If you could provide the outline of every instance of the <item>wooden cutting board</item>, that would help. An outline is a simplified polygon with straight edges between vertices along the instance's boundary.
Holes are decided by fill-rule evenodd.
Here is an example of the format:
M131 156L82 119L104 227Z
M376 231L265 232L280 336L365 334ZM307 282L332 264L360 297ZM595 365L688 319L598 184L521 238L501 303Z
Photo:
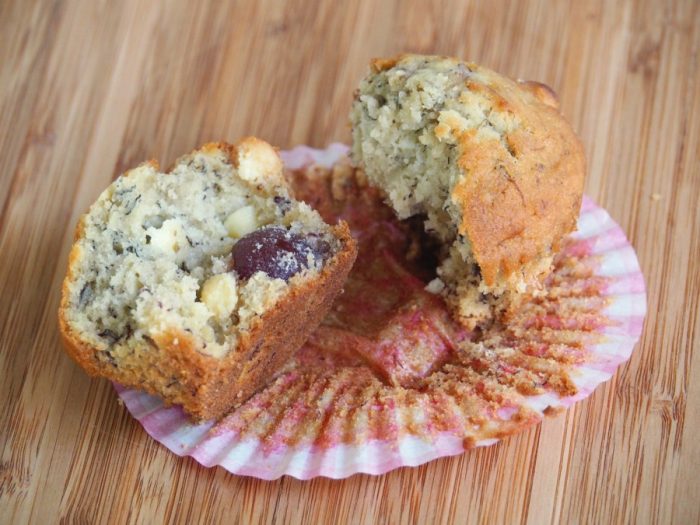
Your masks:
M479 2L361 1L185 1L149 2L1 0L0 9L0 357L0 522L232 522L359 522L700 523L700 207L700 1L489 1ZM257 135L284 149L303 143L318 147L350 139L346 116L354 87L365 71L369 58L405 51L449 54L477 61L515 77L542 80L559 91L562 107L585 143L590 168L585 190L619 222L635 246L647 280L650 312L641 344L615 377L575 408L495 446L378 477L358 475L344 481L282 479L271 483L239 477L177 457L152 440L119 404L109 383L89 378L61 352L56 323L58 296L75 220L115 175L152 156L166 164L205 141Z

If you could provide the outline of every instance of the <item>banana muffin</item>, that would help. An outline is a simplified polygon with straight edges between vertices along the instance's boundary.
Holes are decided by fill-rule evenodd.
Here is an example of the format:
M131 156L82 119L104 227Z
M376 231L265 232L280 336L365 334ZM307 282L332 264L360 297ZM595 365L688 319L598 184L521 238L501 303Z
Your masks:
M494 308L500 308L525 291L536 289L550 270L552 259L565 235L574 230L581 203L585 168L583 149L571 127L559 112L555 94L541 83L514 81L484 67L441 56L404 55L394 58L373 60L370 73L357 89L351 113L353 135L352 160L364 170L371 183L381 188L399 218L423 215L425 228L442 242L442 252L436 278L427 289L443 295L465 327L473 328L491 316Z
M59 321L67 352L89 373L161 396L167 403L181 404L186 412L198 419L218 418L264 385L304 341L325 315L343 283L356 255L356 246L345 223L329 227L309 205L294 200L283 174L283 165L274 148L259 139L248 138L235 145L210 143L178 160L170 172L164 174L152 160L116 178L79 221L62 292Z

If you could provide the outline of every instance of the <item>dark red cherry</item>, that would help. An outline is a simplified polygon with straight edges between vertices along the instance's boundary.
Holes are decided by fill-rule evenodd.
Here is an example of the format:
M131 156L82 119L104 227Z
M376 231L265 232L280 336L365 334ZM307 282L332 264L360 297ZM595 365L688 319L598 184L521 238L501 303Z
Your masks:
M287 280L309 266L309 255L314 259L326 260L331 249L328 243L314 234L303 235L291 232L280 226L271 226L254 231L243 237L232 248L232 269L236 271L241 278L245 279L249 278L259 270L271 277Z

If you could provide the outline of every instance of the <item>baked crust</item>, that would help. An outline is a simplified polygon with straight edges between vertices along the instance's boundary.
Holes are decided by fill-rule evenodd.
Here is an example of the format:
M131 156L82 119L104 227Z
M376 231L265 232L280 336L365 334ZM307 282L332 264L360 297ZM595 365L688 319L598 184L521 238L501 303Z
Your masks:
M477 137L476 130L464 128L457 119L435 129L436 135L451 133L456 136L459 153L458 162L462 175L452 189L451 199L461 208L462 218L457 231L467 237L486 284L492 286L518 272L529 280L542 271L537 261L558 251L562 238L574 229L581 204L585 171L585 159L582 145L570 126L560 113L554 92L543 84L532 82L517 82L478 65L447 57L432 57L448 67L464 71L464 85L466 90L479 93L502 118L516 117L520 124L500 138ZM375 59L371 64L372 71L377 72L404 65L408 68L411 62L424 61L426 57L415 55L401 55L391 59Z
M81 248L76 242L71 249L66 277L63 282L61 302L58 314L60 331L66 352L90 375L104 377L128 387L137 388L162 397L167 404L181 404L185 411L197 420L219 418L230 409L244 401L271 379L274 374L303 343L329 310L335 297L339 293L356 257L357 247L346 223L342 222L330 229L342 246L314 278L295 283L273 307L252 321L248 330L240 332L237 346L220 358L201 353L191 334L183 330L170 330L136 347L130 355L120 358L119 367L99 357L99 350L87 342L68 322L67 313L70 306L69 284L74 280ZM258 155L255 142L247 139L237 146L221 143L206 144L202 149L211 148L225 152L232 162L237 162L242 144L250 149L249 154ZM75 241L83 238L85 215L76 226ZM270 173L275 172L274 159L270 159Z

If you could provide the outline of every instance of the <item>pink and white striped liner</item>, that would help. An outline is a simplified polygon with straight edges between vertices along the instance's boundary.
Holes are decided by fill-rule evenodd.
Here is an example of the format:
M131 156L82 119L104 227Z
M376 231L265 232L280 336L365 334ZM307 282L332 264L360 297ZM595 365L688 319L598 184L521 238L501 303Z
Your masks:
M338 479L357 473L380 474L402 466L416 466L437 458L459 454L465 451L464 438L448 433L440 434L429 440L407 434L394 441L373 440L356 445L338 444L327 448L305 445L283 447L270 451L257 439L240 439L231 430L213 432L215 422L191 423L179 407L167 407L156 397L115 385L116 390L129 411L152 437L179 456L190 456L206 467L218 465L232 473L270 480L286 474L302 480L322 476ZM620 364L627 360L640 336L646 311L646 297L644 281L635 253L624 233L605 211L585 196L575 238L585 242L590 252L600 258L597 275L611 278L605 292L608 302L605 313L614 323L604 328L605 340L591 346L586 362L573 366L570 374L579 391L573 396L561 397L552 392L534 396L523 396L522 403L542 416L547 408L566 408L590 395L597 386L610 378ZM347 153L347 146L336 143L321 151L304 146L280 153L288 169L299 169L311 164L331 166ZM487 446L496 443L498 439L486 439L476 442L475 446Z

